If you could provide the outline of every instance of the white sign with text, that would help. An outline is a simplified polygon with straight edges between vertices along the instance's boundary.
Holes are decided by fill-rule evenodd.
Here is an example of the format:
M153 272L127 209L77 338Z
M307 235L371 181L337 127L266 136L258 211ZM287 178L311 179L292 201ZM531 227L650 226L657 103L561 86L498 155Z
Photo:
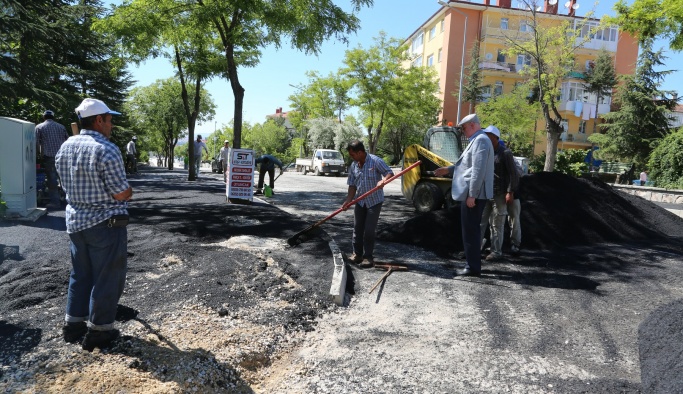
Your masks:
M230 155L229 175L227 179L226 190L226 194L228 198L243 199L253 201L254 164L255 159L253 150L247 149L232 149Z

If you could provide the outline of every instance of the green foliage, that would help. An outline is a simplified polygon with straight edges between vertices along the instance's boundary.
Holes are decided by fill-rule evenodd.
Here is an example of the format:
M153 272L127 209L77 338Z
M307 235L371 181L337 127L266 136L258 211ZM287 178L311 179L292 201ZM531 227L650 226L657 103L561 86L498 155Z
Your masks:
M613 7L617 12L617 16L609 21L620 25L620 28L635 35L641 43L659 37L665 37L670 39L669 47L673 50L683 50L683 0L636 0L629 6L625 1L621 0Z
M613 89L617 82L617 76L612 57L608 51L603 48L599 53L595 61L586 73L585 76L587 91L596 94L597 98L596 103L596 114L598 104L601 98L611 95ZM593 125L593 133L596 133L597 121Z
M669 133L669 113L675 108L676 100L665 98L672 92L659 90L665 76L672 71L654 71L664 65L665 58L660 50L655 53L652 49L652 43L650 42L641 48L636 74L632 76L625 76L619 88L616 101L620 110L603 115L607 123L599 125L605 132L605 136L597 136L591 140L600 144L601 154L619 157L627 161L636 163L638 167L642 167L647 161L653 148Z
M462 98L463 102L468 102L472 104L483 101L483 92L487 85L482 85L483 81L482 71L480 67L480 41L475 41L475 42L470 53L470 61L466 68L466 75L465 75ZM459 92L457 90L451 94L457 97Z
M677 189L683 189L683 127L679 129L663 138L652 152L650 156L648 164L649 171L649 179L654 181L658 187Z
M261 124L256 124L252 126L247 123L243 124L244 132L244 143L246 148L253 149L256 155L271 154L275 156L279 156L286 153L289 145L289 135L283 125L279 125L272 118Z
M528 28L526 32L513 29L501 31L505 33L504 40L507 48L506 55L511 56L524 55L530 59L531 64L526 66L519 73L529 79L530 87L533 91L537 91L543 117L546 121L546 130L548 143L546 161L543 168L547 171L552 171L555 165L559 138L563 130L560 124L562 119L559 109L561 83L565 76L574 69L576 50L591 38L589 34L579 39L575 34L575 30L581 30L586 21L590 19L590 12L584 18L571 21L563 20L555 25L549 25L546 18L536 10L542 5L538 0L521 0L521 7L529 10L524 18ZM573 26L573 22L577 22L578 26Z
M493 123L501 132L501 137L505 142L507 147L517 156L530 157L533 153L533 142L536 131L535 127L540 107L538 102L531 103L527 100L529 90L527 86L522 85L515 88L512 92L492 97L488 102L480 104L477 108L477 112L481 119L482 127Z
M74 110L84 97L94 97L102 100L115 109L120 109L127 90L131 85L130 76L125 70L125 65L117 55L115 46L109 37L91 30L91 25L104 11L100 1L75 2L71 1L56 1L52 2L36 1L5 0L0 3L0 75L0 114L38 123L42 121L42 113L46 108L55 111L57 121L61 123L69 130L71 122L77 121ZM125 114L117 119L117 125L126 127L127 121Z
M587 151L574 149L568 149L557 152L557 157L556 164L553 172L558 172L577 177L588 170L588 166L584 161ZM534 157L530 160L529 168L532 173L543 172L546 159L546 155L543 151L541 154Z

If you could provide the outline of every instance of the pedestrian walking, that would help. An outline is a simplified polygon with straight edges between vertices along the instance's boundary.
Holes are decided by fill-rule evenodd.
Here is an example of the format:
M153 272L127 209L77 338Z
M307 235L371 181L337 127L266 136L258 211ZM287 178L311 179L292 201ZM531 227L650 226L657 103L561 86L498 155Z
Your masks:
M127 169L128 169L127 173L132 174L137 174L137 163L136 158L137 154L136 145L137 137L133 136L126 146Z
M43 115L44 121L35 127L38 157L42 157L42 160L47 180L49 201L48 208L57 209L61 208L61 204L58 175L55 166L55 157L62 144L69 138L66 128L61 124L54 121L54 112L51 110L46 110Z
M87 98L75 109L83 128L78 135L70 138L61 146L56 156L56 167L66 192L67 204L65 215L66 230L69 235L72 267L69 281L63 337L66 342L76 342L83 338L82 348L91 352L95 347L106 348L119 336L119 331L113 328L118 302L124 290L127 267L127 228L128 218L127 205L134 192L126 180L124 164L118 147L109 140L112 130L112 117L121 113L109 109L101 100Z
M477 114L471 114L464 117L457 125L462 128L464 134L469 140L467 147L454 165L447 167L442 167L435 170L435 175L440 176L451 175L453 179L451 193L454 201L462 201L461 208L461 224L463 243L466 260L464 268L456 270L456 276L481 276L481 233L480 224L483 210L487 201L493 197L493 168L494 164L493 145L480 126Z
M202 148L207 154L209 153L206 144L202 140L202 136L197 134L197 138L193 145L194 153L195 167L194 169L195 173L195 177L198 177L202 159Z
M228 140L224 140L224 146L220 148L219 155L220 160L222 168L224 179L224 183L227 183L227 178L229 170L229 166L230 156L231 151Z
M354 205L354 227L352 237L353 253L350 258L353 263L360 264L360 268L368 268L374 266L374 249L377 225L384 200L384 194L383 187L394 174L387 164L379 157L366 152L363 142L355 139L347 144L347 150L353 162L349 168L347 181L348 189L347 197L342 205L342 210L348 210L350 202L359 196L378 186L381 188Z

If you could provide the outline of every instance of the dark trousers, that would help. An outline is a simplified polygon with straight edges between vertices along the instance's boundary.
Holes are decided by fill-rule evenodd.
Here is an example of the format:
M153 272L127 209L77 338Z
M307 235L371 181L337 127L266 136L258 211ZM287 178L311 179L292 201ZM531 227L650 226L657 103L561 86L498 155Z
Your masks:
M264 182L265 173L267 172L269 176L269 185L271 189L274 189L274 168L266 170L267 169L260 168L259 170L259 174L258 189L261 190L263 186Z
M47 181L49 200L50 198L50 204L56 205L60 205L60 193L58 187L58 175L56 169L55 162L55 158L53 157L44 156L43 159Z
M354 229L352 239L353 250L356 255L365 258L373 258L376 232L379 217L381 210L382 202L371 207L364 207L358 204L354 205Z
M466 257L466 263L465 267L475 272L481 272L481 231L480 227L482 215L487 202L487 199L475 199L475 207L469 208L464 200L461 204L461 224L463 244Z

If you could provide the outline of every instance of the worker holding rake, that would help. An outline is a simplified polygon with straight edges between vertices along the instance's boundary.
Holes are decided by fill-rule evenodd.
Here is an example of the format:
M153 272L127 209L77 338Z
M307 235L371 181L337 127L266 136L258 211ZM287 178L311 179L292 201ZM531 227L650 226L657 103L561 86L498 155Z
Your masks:
M347 210L356 196L360 196L374 188L379 187L377 191L369 195L364 199L355 204L354 211L354 228L352 238L353 253L350 259L352 263L360 264L360 268L369 268L375 265L373 255L376 231L378 221L384 199L383 187L394 174L386 163L379 157L366 152L363 143L358 140L353 140L347 144L347 150L353 162L349 170L347 179L348 193L341 210Z

